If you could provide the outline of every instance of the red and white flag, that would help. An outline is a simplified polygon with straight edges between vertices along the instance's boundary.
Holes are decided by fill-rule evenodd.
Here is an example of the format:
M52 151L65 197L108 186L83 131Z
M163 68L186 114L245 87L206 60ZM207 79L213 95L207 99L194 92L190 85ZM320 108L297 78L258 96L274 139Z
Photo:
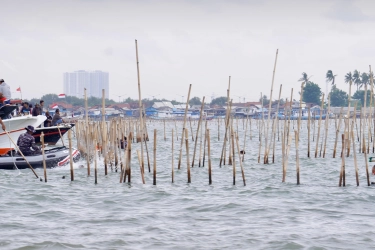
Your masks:
M65 98L65 94L59 94L58 97L61 98Z
M55 105L51 108L53 109L57 109L58 107L58 105Z
M20 87L15 90L21 92L21 88Z

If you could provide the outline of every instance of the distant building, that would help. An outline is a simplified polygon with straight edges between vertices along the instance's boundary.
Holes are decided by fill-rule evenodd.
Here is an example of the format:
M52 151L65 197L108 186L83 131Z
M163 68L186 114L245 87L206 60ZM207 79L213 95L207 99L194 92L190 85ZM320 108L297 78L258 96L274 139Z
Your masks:
M64 94L70 96L74 96L79 98L83 98L84 94L84 88L87 88L87 97L93 97L102 98L102 89L105 89L105 96L108 100L109 96L109 73L101 71L88 71L80 70L73 72L67 72L63 73L63 82Z

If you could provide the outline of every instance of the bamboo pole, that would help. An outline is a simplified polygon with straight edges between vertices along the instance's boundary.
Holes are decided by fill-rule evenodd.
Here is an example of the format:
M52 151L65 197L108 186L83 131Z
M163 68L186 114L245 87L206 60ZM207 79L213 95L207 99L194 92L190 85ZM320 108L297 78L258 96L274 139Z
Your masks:
M187 98L187 102L186 104L184 118L182 132L181 138L181 142L179 151L178 168L179 170L181 165L182 151L183 146L185 131L186 121L188 109L188 106L190 98L191 89L192 85L190 84ZM190 165L189 166L190 168Z
M102 89L102 128L103 132L101 133L103 137L102 149L103 151L104 149L103 155L104 153L104 170L106 176L108 174L107 163L107 155L105 149L105 147L103 147L106 143L106 134L107 136L106 129L105 114L105 89Z
M137 150L137 154L139 163L141 176L142 182L144 185L145 183L144 174L144 170L142 168L142 163L141 156L139 150Z
M310 137L311 121L311 111L309 106L308 111L308 119L307 123L308 135L308 148L307 157L310 158Z
M340 110L339 119L336 129L336 134L334 148L333 154L333 158L335 158L336 154L336 150L338 139L338 137L340 130L342 118L342 107Z
M299 153L299 131L295 131L295 138L296 154L296 169L297 185L301 184L300 183L300 170Z
M357 159L355 146L355 142L353 129L354 125L354 121L352 121L351 137L352 141L353 149L353 157L355 169L356 181L357 186L359 186L359 177L358 170Z
M364 156L366 164L366 169L367 183L369 187L371 185L370 180L368 165L367 152L368 151L364 150ZM367 84L365 84L365 88L364 105L364 114L365 118L367 113L366 114L367 91ZM365 144L365 125L364 123L363 134L363 144ZM371 65L370 67L370 74L371 72Z
M231 146L233 157L232 167L233 171L233 185L235 185L236 181L236 167L234 154L235 150L234 145L234 136L235 136L233 131L233 127L231 127Z
M203 133L203 127L200 131L201 135L200 133L200 140L199 155L199 160L198 167L201 167L202 155L202 149ZM206 138L203 139L206 141Z
M236 137L237 153L239 157L239 161L241 170L242 177L244 186L246 186L246 182L245 178L243 165L240 152L239 143L238 137ZM234 161L236 160L234 159L233 159Z
M209 181L209 185L213 184L212 183L212 167L211 158L210 141L210 131L211 130L207 129L207 148L208 154L207 152L208 156L208 169Z
M324 94L323 92L322 97L320 112L319 123L318 127L318 131L316 143L315 156L315 158L317 158L319 145L320 130L322 117L322 113L324 101Z
M74 174L73 165L72 148L72 142L71 133L71 129L68 130L69 147L70 164L71 181L74 181ZM44 147L43 149L43 155L44 153Z
M41 132L40 141L41 139L42 147L42 151L43 161L44 177L45 182L47 182L47 175L46 166L45 155L45 151L44 146L45 148L44 141L44 134L45 133Z
M330 104L330 93L328 96L328 109L326 114L325 129L325 138L324 143L323 158L325 158L326 148L328 133L329 118Z
M140 73L138 55L138 49L137 40L135 40L136 54L137 73L138 84L138 88L139 106L139 120L141 127L140 125L141 143L141 157L142 169L144 169L144 161L143 163L144 156L143 145L142 140L145 139L141 137L143 137L143 123L142 104L141 92L140 79ZM130 176L129 177L130 179Z
M197 128L195 141L194 146L193 156L192 163L192 167L194 167L194 164L196 152L197 145L199 132L200 127L203 115L204 102L205 98L203 95L201 106L200 115ZM192 133L194 132L191 129Z
M278 48L276 52L276 53L274 66L272 80L269 105L267 121L267 126L265 140L265 147L264 160L264 164L268 163L268 152L269 150L268 145L268 141L269 125L271 113L272 102L272 98L274 82L276 68L278 52ZM264 112L262 109L262 115ZM263 109L263 105L262 108Z
M171 174L172 178L172 183L174 183L174 131L172 128L172 138L171 136L172 140L171 138L172 148L171 160L172 162L171 161L172 168Z
M207 123L207 119L205 119L205 134L204 139L205 137L204 141L203 154L202 167L204 167L205 163L206 148L206 144L207 140L206 141L207 135L206 136L207 132L207 126L208 128Z
M190 130L191 130L192 141L194 141L194 137L192 125L191 121L191 117L189 117Z
M96 140L95 138L93 142L94 144L94 155L93 153L94 157L94 166L95 168L94 167L95 179L95 184L97 184L97 161L96 148L97 142L96 144ZM71 172L72 174L72 171Z
M156 143L157 135L157 131L158 130L154 129L154 142L153 157L154 157L153 162L153 185L156 185Z
M188 135L188 131L189 130L185 129L185 139L186 147L187 163L187 173L188 183L191 183L191 174L190 170L189 153L189 144Z
M228 133L229 118L231 114L229 109L230 103L230 86L231 76L229 76L229 80L227 92L227 107L225 119L225 126L224 139L221 154L219 166L221 167L223 161L224 159L224 166L225 164L225 156L224 156L226 149L226 144Z
M341 169L340 174L339 187L341 187L343 182L343 186L345 186L345 157L343 154L341 158L342 159L341 162ZM342 152L344 152L345 148L345 134L342 134Z

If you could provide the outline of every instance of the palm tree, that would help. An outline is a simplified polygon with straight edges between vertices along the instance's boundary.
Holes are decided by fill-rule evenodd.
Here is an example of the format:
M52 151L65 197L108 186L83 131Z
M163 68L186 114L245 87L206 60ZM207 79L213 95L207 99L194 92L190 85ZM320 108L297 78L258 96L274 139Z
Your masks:
M370 80L369 74L368 74L364 72L363 72L360 77L361 81L361 87L369 84L369 80Z
M333 75L333 74L332 70L328 70L326 74L326 82L331 82L331 85L334 85L335 83L335 77L338 75Z
M308 77L307 73L303 72L302 75L302 77L297 81L301 81L305 82L306 85L307 83L311 77L312 76Z
M357 87L357 91L359 90L361 83L360 72L358 70L354 70L353 75L353 81L354 83Z
M351 85L353 81L353 76L351 72L350 72L346 74L345 77L345 83L349 83Z

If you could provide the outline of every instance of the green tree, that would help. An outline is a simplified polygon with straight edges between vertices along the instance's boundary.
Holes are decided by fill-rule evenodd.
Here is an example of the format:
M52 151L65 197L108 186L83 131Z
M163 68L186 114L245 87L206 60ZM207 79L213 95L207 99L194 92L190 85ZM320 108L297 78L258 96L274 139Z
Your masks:
M213 105L225 106L225 105L227 101L227 97L218 97L214 99L213 99L210 104Z
M354 70L353 75L353 79L354 83L357 87L357 92L360 88L361 84L360 72L358 70Z
M336 107L343 107L348 105L348 94L344 91L337 88L336 85L333 85L330 94L330 102L331 106Z
M318 104L320 103L320 99L322 92L321 94L321 89L318 84L316 84L310 81L308 81L303 90L303 99L302 97L303 102L309 103Z
M352 97L354 99L359 100L361 101L361 105L364 106L364 101L365 91L363 90L359 90L357 91L356 91ZM370 103L370 98L371 94L370 92L372 91L367 91L367 96L366 103L367 107Z
M192 105L201 105L201 101L199 97L194 97L190 99L189 104Z

